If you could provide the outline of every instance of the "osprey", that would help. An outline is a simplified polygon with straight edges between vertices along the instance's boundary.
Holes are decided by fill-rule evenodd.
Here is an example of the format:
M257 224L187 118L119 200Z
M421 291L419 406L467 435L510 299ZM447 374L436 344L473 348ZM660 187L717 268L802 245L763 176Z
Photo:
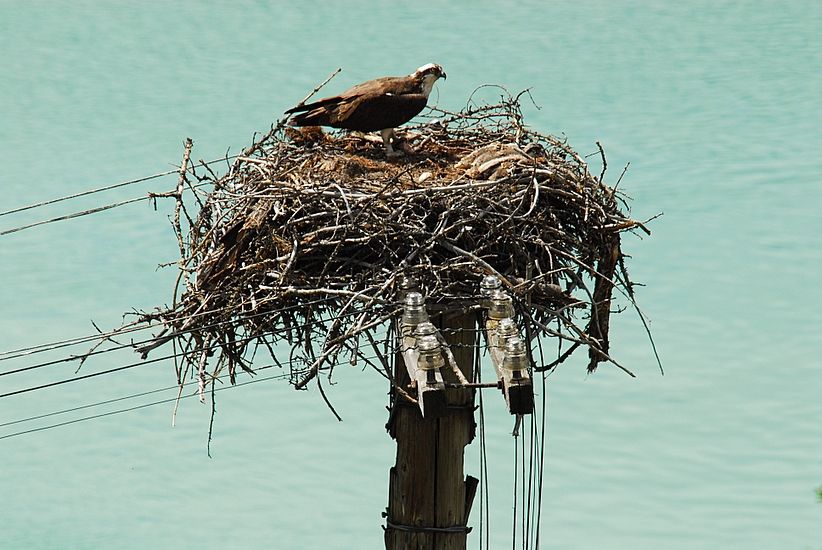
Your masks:
M402 77L384 77L368 81L355 86L336 96L325 98L309 104L298 105L286 111L285 114L300 113L293 117L291 124L295 126L326 126L363 132L380 131L388 155L395 155L391 140L396 138L394 129L410 120L423 110L435 82L440 78L446 79L446 74L440 66L432 62L421 67L413 74Z

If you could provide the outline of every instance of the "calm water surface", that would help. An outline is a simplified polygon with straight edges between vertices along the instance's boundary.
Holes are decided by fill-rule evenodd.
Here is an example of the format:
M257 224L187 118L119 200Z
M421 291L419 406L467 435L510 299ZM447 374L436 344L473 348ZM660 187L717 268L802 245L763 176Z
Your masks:
M621 188L631 195L634 218L665 215L651 223L651 238L625 237L632 278L647 284L638 291L666 368L661 377L637 316L629 312L613 321L614 355L639 375L635 380L606 365L587 378L580 360L548 377L545 499L541 543L544 548L822 549L822 509L813 492L822 484L822 361L818 350L822 321L822 75L822 3L759 3L528 2L381 3L189 2L0 2L0 211L168 170L182 155L184 137L195 139L194 158L210 159L241 149L336 68L344 69L328 86L329 94L374 76L406 73L431 60L442 64L449 76L431 98L447 109L459 110L477 85L496 82L515 92L530 86L538 108L525 104L526 121L542 133L564 134L583 155L602 143L608 155L610 184L630 160ZM384 430L387 389L375 373L342 367L330 395L345 421L338 424L313 392L298 393L276 380L222 392L210 460L205 453L209 407L185 401L172 428L172 404L156 406L0 440L0 548L382 548L381 517L395 447ZM80 336L119 325L122 312L169 303L175 272L156 265L176 259L169 204L137 204L0 237L0 351ZM10 421L173 385L173 366L159 362L101 378L0 399L0 436L164 398L168 393L17 425ZM497 399L486 400L493 548L511 547L512 422ZM164 179L0 218L0 230L169 188L174 179ZM62 364L0 379L0 393L71 376L76 365ZM89 364L88 373L134 361L129 354ZM468 447L466 472L478 475L478 448ZM0 372L34 362L0 363Z

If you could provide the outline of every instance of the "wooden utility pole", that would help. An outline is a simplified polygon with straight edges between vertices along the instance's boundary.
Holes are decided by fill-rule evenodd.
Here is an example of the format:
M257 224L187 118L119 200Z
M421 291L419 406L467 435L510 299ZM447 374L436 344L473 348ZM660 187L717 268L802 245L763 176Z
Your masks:
M464 449L473 439L476 429L474 417L474 390L469 388L445 388L445 408L427 412L424 417L419 406L401 395L396 394L387 429L397 443L396 465L390 469L389 502L386 514L385 540L386 550L464 550L467 544L468 518L478 483L476 478L464 476ZM458 366L467 380L473 381L476 314L455 314L441 313L432 318L451 350ZM400 388L408 388L411 381L402 360L398 357L395 379ZM441 375L446 385L460 383L458 376L449 368L441 368Z
M533 395L526 349L513 319L514 311L511 297L500 290L500 280L494 276L486 276L481 287L482 299L438 305L429 322L429 312L413 278L402 279L399 293L403 303L402 319L396 322L399 347L395 365L392 407L387 429L397 443L396 465L390 470L389 503L386 514L385 538L386 550L466 550L468 531L467 523L478 484L476 477L464 476L464 449L475 437L474 396L477 387L474 369L478 326L483 321L485 338L498 378L496 386L503 390L509 412L516 415L530 414L533 409Z

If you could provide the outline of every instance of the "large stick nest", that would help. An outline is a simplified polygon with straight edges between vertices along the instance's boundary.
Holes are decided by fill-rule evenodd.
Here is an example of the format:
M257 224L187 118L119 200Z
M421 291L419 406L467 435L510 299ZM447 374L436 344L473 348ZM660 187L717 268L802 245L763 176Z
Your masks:
M288 344L292 384L301 387L320 372L332 368L340 355L366 358L363 341L371 354L389 321L402 310L397 291L403 277L416 277L429 304L462 309L476 307L479 283L485 274L497 274L513 297L519 321L528 325L531 346L537 338L560 337L570 344L551 364L535 358L536 370L552 368L579 348L588 350L590 371L601 361L609 361L608 325L613 288L634 299L620 250L620 232L645 227L627 217L624 201L563 141L524 127L518 99L507 95L496 105L472 106L457 114L432 108L425 123L406 128L406 136L418 152L387 160L380 138L345 133L327 134L315 128L299 130L280 124L236 158L227 174L220 177L204 167L182 167L188 183L213 186L198 198L199 215L179 216L188 211L179 194L176 223L181 249L179 295L171 307L142 315L138 322L161 322L166 327L153 343L140 348L144 356L163 343L173 340L185 358L177 375L199 373L201 390L227 369L233 383L237 369L252 371L255 354L261 349L283 364L282 343Z

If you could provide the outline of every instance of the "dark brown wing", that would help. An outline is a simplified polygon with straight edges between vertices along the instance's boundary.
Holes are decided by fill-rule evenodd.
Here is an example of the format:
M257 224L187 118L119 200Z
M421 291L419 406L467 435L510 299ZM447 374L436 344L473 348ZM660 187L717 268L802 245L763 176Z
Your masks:
M367 132L396 127L408 121L422 111L427 102L426 97L420 93L418 81L409 77L385 77L363 83L353 87L339 95L290 109L285 113L304 112L293 117L292 124L299 126L326 126Z
M333 112L329 126L365 132L377 131L388 128L395 128L407 122L422 111L426 105L427 99L423 94L404 94L400 95L386 94L373 96L363 96L352 102L341 105Z
M331 126L331 113L336 106L330 102L325 105L313 108L311 111L295 115L291 120L291 124L295 126ZM300 108L296 107L287 113L295 112Z

